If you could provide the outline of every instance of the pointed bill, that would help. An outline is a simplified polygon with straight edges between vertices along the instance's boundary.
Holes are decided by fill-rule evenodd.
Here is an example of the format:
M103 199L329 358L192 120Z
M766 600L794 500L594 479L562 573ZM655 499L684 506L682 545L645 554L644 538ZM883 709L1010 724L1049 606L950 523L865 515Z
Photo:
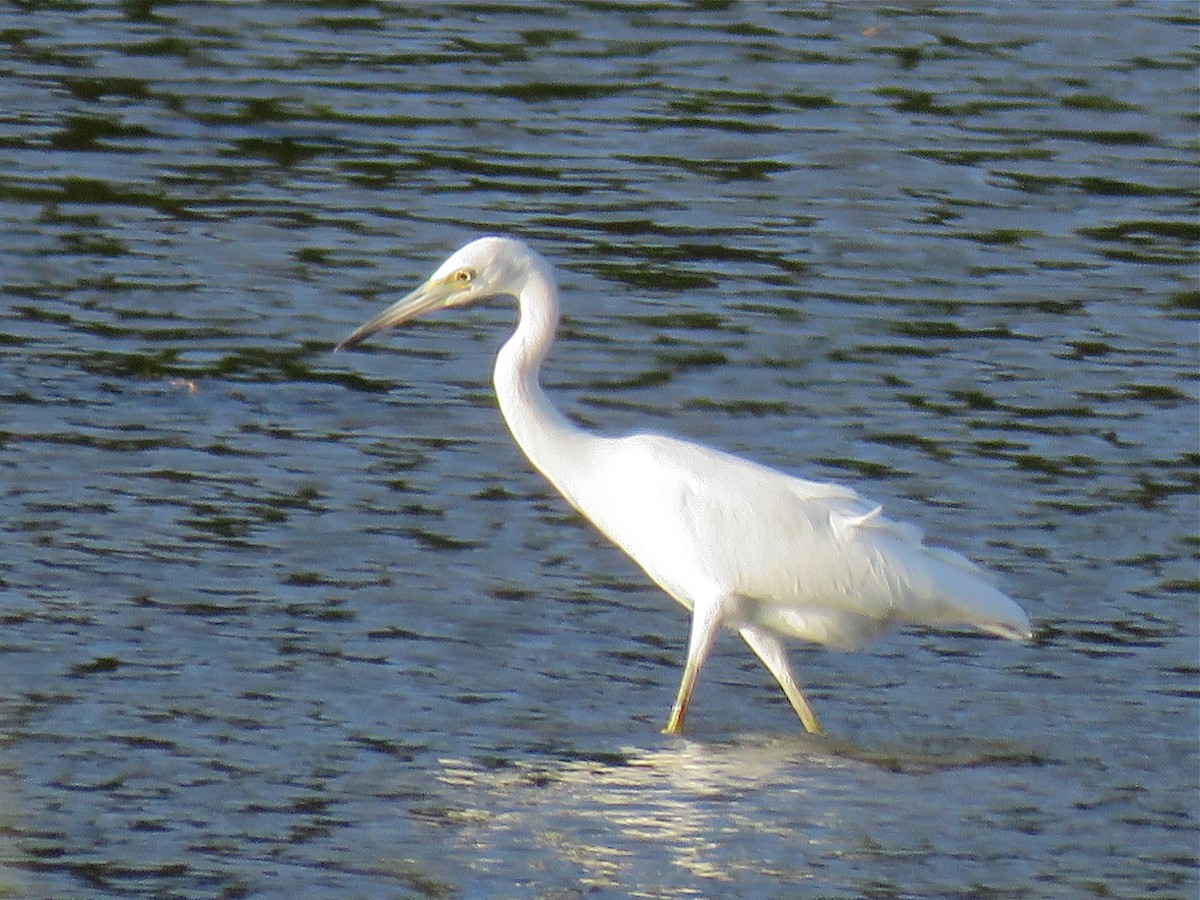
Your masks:
M339 343L335 348L335 352L353 347L380 331L399 325L426 312L443 307L448 299L455 293L455 286L452 282L431 280L425 283L356 329Z

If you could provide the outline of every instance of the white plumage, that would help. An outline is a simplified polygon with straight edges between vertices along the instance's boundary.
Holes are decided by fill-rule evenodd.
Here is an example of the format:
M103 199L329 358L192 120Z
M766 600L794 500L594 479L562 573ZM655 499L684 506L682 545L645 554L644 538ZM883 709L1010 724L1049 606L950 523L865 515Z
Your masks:
M591 434L570 423L548 401L537 378L558 323L557 290L551 266L522 242L492 236L473 241L450 257L425 284L347 336L339 350L429 310L465 304L490 295L515 295L521 310L516 331L498 353L493 380L501 411L520 449L571 505L633 559L665 591L693 613L684 675L665 730L674 733L681 728L697 675L721 626L737 631L775 677L809 732L821 730L792 673L779 636L796 637L833 647L852 648L899 623L938 626L964 624L1010 639L1030 639L1030 622L1020 607L994 586L979 568L954 551L926 546L919 528L890 520L850 488L800 479L704 446L653 433L610 438Z

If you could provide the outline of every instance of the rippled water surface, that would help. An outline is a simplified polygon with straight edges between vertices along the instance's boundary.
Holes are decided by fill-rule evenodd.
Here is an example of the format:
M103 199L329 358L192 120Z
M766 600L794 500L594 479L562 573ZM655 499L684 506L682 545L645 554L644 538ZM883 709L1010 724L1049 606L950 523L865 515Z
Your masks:
M1199 22L1194 3L655 4L89 3L8 4L0 22L0 897L1195 897L1198 865L1197 268ZM901 632L854 656L796 646L793 659L830 736L807 738L769 677L736 640L725 639L704 671L685 738L659 735L682 665L687 618L543 485L511 444L490 395L489 364L514 315L500 305L440 316L336 357L330 346L479 232L521 234L560 267L567 319L544 380L565 412L601 431L653 426L805 475L847 482L993 570L1036 620L1029 647L961 633Z

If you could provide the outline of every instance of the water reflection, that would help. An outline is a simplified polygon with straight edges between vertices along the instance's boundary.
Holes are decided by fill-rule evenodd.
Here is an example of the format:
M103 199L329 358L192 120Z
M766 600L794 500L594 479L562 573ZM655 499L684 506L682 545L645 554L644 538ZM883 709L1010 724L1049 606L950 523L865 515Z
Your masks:
M611 889L631 883L631 845L692 877L715 882L732 881L742 869L758 869L762 860L730 858L718 845L736 830L739 841L753 842L755 833L780 836L781 829L799 856L805 855L804 845L824 843L840 826L839 808L822 777L822 770L855 765L844 758L803 749L795 743L760 740L723 746L685 740L661 749L628 748L606 760L513 761L495 769L466 759L441 759L439 779L462 806L459 841L474 853L475 865L485 870L502 859L510 842L535 834L541 853L555 854L579 867L582 886ZM746 796L773 792L773 802L804 810L803 817L783 824L747 816ZM640 870L646 864L639 860L632 867Z
M551 857L571 865L580 886L607 890L634 884L656 864L676 871L680 884L740 882L768 874L794 886L823 881L822 861L894 854L886 828L874 835L872 851L863 840L870 821L886 823L892 813L887 779L978 769L988 778L1005 777L1002 772L1044 765L1039 753L1004 741L920 739L873 747L804 736L792 738L756 734L718 743L682 739L660 747L626 747L617 752L558 759L440 758L438 778L452 804L456 844L481 874L514 868L513 856L538 860ZM748 851L763 844L785 849L786 862Z

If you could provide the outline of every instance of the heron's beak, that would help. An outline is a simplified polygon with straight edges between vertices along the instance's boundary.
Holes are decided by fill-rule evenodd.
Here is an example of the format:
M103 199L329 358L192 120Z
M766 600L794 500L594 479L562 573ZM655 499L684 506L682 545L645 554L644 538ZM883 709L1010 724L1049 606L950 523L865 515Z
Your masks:
M429 311L442 308L456 292L457 284L447 281L427 281L415 290L384 310L379 314L356 329L339 343L335 348L335 352L355 346L371 336L385 329L396 326Z

